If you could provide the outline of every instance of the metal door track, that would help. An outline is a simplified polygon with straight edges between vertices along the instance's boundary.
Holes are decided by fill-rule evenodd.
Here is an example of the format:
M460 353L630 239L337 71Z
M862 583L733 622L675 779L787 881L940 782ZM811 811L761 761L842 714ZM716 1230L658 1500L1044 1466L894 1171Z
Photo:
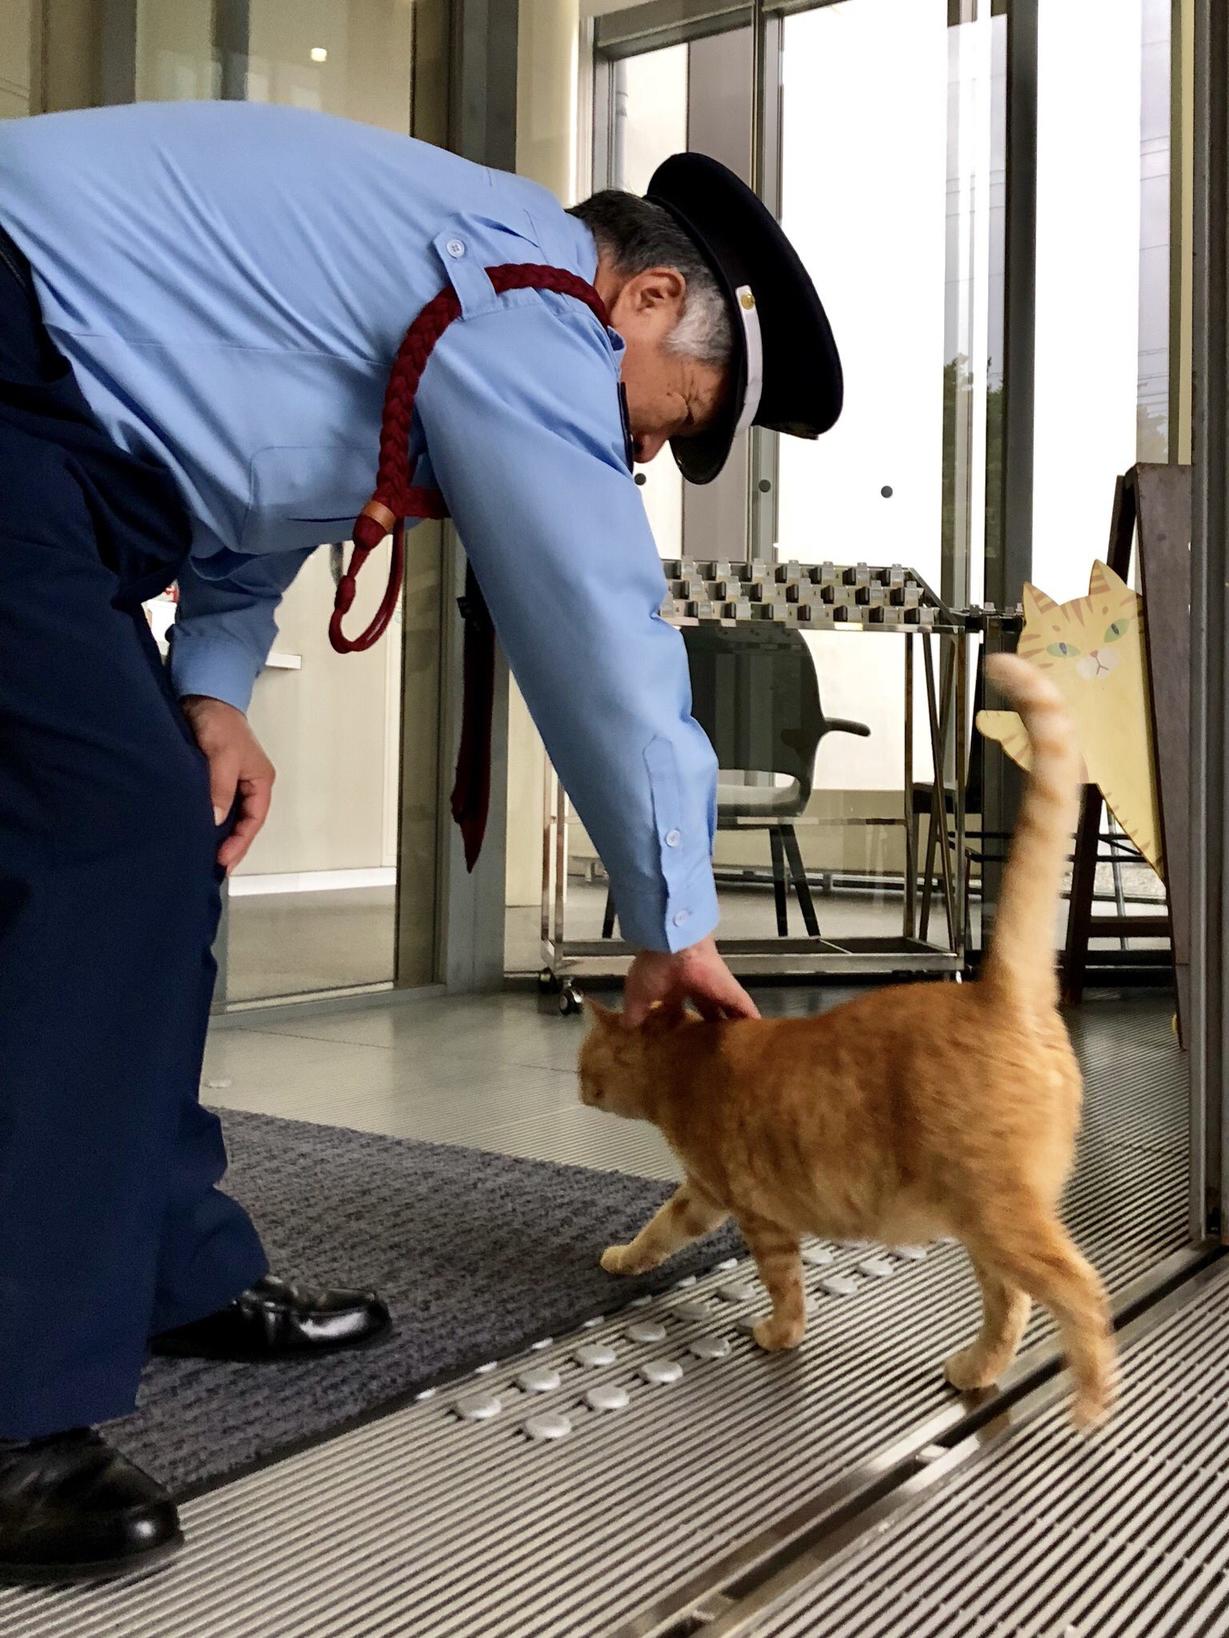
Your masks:
M1115 1419L1091 1442L1071 1429L1053 1383L1028 1397L989 1443L977 1436L957 1445L863 1516L855 1531L819 1544L756 1592L734 1602L703 1629L710 1638L903 1638L954 1638L955 1634L1058 1638L1188 1638L1229 1633L1229 1414L1229 1375L1222 1342L1229 1319L1229 1258L1217 1259L1122 1331L1125 1391Z

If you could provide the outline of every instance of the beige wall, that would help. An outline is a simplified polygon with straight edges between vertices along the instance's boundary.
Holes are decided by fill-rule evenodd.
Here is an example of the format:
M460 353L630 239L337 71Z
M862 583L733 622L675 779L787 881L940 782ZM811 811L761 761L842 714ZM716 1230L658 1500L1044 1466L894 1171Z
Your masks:
M31 66L32 57L31 8L27 0L4 0L0 7L0 117L13 117L30 113Z

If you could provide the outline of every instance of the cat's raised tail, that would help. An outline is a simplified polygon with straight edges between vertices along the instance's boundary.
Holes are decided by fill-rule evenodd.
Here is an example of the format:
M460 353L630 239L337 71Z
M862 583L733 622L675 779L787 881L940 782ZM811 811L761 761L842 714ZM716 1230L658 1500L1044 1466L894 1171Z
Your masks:
M986 674L1003 692L1019 713L1030 739L1030 770L1005 869L990 950L983 968L982 982L999 990L1007 1001L1053 1005L1057 999L1055 964L1055 919L1084 771L1075 728L1058 690L1039 669L1017 655L995 655L986 660Z

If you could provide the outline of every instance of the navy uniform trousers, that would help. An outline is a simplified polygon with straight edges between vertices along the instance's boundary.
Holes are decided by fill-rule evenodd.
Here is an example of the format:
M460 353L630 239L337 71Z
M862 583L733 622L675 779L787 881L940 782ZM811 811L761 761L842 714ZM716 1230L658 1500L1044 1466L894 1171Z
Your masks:
M267 1271L259 1239L244 1212L216 1189L226 1165L220 1126L198 1103L199 1076L215 970L211 954L221 900L207 768L167 682L140 603L171 583L189 545L189 523L169 473L124 451L101 429L41 323L27 268L10 240L0 234L0 1437L27 1438L121 1416L132 1408L150 1334L214 1312Z

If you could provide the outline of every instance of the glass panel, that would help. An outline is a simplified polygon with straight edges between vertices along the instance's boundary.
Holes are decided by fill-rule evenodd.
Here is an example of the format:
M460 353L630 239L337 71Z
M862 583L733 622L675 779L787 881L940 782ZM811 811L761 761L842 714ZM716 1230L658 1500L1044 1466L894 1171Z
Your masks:
M1001 386L1004 18L950 24L947 0L848 0L784 20L780 216L826 305L841 352L846 380L845 409L836 428L815 443L779 440L778 559L909 567L956 606L979 596ZM915 797L907 804L905 639L897 635L857 632L807 634L825 712L866 725L867 737L835 733L820 742L808 829L799 831L805 862L833 896L822 905L833 934L901 931L908 825L923 847L934 778L925 673L918 643L912 700ZM929 935L943 943L937 900Z
M1170 458L1169 396L1170 382L1171 132L1171 0L1142 0L1140 175L1138 430L1137 460L1162 463Z
M288 592L279 614L279 636L270 666L258 682L249 717L279 772L270 820L230 883L226 943L226 1001L237 1001L390 981L395 968L395 911L401 699L401 611L384 641L368 654L339 657L328 647L326 627L333 594L328 550L316 554ZM142 0L137 13L137 92L145 100L241 95L350 117L409 133L413 0L253 0L245 6L206 0ZM378 563L360 593L365 606L380 596ZM165 599L150 614L161 627L174 611Z
M615 65L615 113L612 185L643 195L655 168L671 154L686 149L689 72L689 46L682 45L629 58ZM642 497L661 555L678 557L683 551L684 480L667 451L660 458L640 470Z
M1115 480L1137 461L1166 461L1169 451L1170 199L1170 7L1167 0L1042 0L1039 13L1036 388L1033 555L1032 581L1058 603L1085 598L1094 559L1106 557ZM1125 862L1097 867L1095 913L1145 913L1164 899L1163 885L1150 867L1125 847ZM1085 636L1072 629L1072 645L1101 653L1102 628ZM1094 677L1113 674L1108 662Z
M1145 153L1141 123L1142 0L1042 0L1039 12L1035 438L1033 579L1059 601L1087 592L1089 565L1105 549L1115 477L1133 465L1141 432L1141 299L1145 269L1149 286L1149 331L1168 323L1168 261L1152 248L1141 254L1141 155L1151 171L1157 156ZM1155 218L1156 180L1148 175L1148 200ZM1155 137L1156 98L1150 97L1149 117ZM1149 414L1155 402L1155 381L1149 381Z

